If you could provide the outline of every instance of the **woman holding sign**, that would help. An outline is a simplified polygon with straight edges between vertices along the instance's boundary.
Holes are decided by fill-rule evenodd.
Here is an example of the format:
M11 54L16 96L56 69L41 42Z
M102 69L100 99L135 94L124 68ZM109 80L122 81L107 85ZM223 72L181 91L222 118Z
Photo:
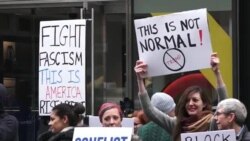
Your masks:
M162 127L172 136L174 141L180 141L180 134L188 132L198 132L210 130L215 130L216 126L215 122L212 117L213 117L212 110L212 105L210 100L201 87L197 86L192 86L187 88L182 95L179 100L176 106L176 117L170 117L153 107L151 103L146 89L144 84L143 77L147 71L147 64L141 61L137 61L134 69L136 73L137 77L139 93L138 93L143 109L146 113L147 117ZM211 55L211 63L212 69L216 77L217 81L217 91L219 96L219 100L226 99L226 92L225 85L222 79L219 68L219 59L216 53Z
M79 120L78 117L79 114L83 114L81 113L86 109L82 110L79 110L79 104L75 104L75 106L72 106L68 104L62 103L60 104L55 106L52 110L50 117L49 125L50 127L49 131L46 132L41 134L38 138L38 141L72 141L73 138L74 126L76 126ZM83 106L82 104L82 108L84 108Z

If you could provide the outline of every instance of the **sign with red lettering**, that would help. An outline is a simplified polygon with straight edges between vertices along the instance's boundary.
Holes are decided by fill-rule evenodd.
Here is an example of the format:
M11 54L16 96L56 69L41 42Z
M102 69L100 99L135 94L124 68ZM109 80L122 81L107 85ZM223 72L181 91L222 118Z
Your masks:
M49 115L53 107L58 104L63 103L67 103L74 104L76 101L85 105L85 50L86 24L86 20L64 20L60 21L44 21L40 22L39 49L39 116Z
M181 141L236 141L236 135L235 130L231 129L230 130L226 130L210 131L202 132L186 133L182 133L181 136Z
M197 10L193 10L153 17L135 20L135 29L137 40L137 44L139 56L140 60L141 60L148 64L148 71L145 77L152 76L156 76L165 75L189 71L202 69L210 67L210 58L212 51L207 19L207 9L199 9Z

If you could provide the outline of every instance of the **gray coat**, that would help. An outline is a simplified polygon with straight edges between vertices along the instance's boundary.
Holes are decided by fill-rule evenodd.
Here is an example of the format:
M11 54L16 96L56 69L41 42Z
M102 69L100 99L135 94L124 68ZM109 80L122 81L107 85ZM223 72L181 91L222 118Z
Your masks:
M241 128L243 128L239 135L236 136L236 140L239 141L250 141L250 132L248 132L248 130L246 126L245 125Z

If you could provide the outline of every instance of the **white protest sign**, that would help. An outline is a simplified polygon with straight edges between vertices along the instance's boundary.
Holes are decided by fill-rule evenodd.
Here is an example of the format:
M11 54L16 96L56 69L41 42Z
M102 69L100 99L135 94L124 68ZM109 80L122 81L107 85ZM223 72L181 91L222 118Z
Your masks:
M73 141L131 141L131 137L133 132L133 128L123 127L76 127L74 130Z
M155 76L171 74L189 71L202 69L210 67L210 58L212 51L209 30L208 31L207 13L207 9L197 9L199 10L194 10L170 14L162 16L157 16L148 18L140 19L134 21L135 25L135 29L137 40L138 51L140 60L141 60L148 64L148 72L147 76Z
M236 141L236 137L235 130L229 129L231 130L224 130L212 131L202 132L186 133L182 133L181 136L181 141Z
M39 115L49 115L53 107L61 103L68 103L73 105L76 101L85 105L85 50L86 24L86 20L63 20L61 21L44 21L40 22L39 49Z

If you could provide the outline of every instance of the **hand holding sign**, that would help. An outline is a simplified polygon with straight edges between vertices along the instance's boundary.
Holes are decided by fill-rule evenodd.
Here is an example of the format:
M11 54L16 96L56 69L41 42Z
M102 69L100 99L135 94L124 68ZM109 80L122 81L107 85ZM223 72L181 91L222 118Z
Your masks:
M211 58L211 66L213 71L215 72L219 71L219 66L220 60L217 53L215 52L216 53L212 53Z
M143 61L137 60L136 62L136 66L134 68L135 71L138 79L142 79L144 76L145 78L145 76L147 73L147 63L146 65Z

